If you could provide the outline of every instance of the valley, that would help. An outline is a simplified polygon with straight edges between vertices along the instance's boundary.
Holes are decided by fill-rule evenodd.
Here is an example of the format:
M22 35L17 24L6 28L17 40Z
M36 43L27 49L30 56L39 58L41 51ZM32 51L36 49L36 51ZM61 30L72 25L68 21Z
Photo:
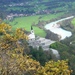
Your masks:
M58 51L56 53L58 54L59 51L60 59L61 60L68 60L68 63L70 67L73 71L71 75L75 75L75 1L73 0L40 0L42 1L38 0L33 1L35 0L0 0L0 17L5 23L10 25L11 27L12 25L12 29L13 33L17 28L25 29L29 34L31 30L31 26L32 26L36 36L38 36L49 39L53 40L52 39L56 41L56 42L50 45L49 47L51 50L51 48ZM45 65L45 61L46 62L50 60L54 60L55 61L57 60L54 55L51 56L50 50L48 51L43 51L41 47L40 46L38 50L35 48L34 50L31 46L29 49L30 49L29 55L31 58L36 60L40 62L42 64L40 65ZM57 34L59 34L61 37L61 39L59 39ZM19 42L19 43L23 45L24 44L24 40L23 42L22 40L23 44ZM56 25L54 28L54 24Z

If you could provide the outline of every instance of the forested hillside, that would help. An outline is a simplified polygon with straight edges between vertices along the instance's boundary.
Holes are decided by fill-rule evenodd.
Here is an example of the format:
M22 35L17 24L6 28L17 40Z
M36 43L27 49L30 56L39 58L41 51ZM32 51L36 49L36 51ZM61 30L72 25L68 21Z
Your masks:
M73 0L50 0L52 1L46 0L48 1L44 0L40 0L42 1L37 0L33 1L35 0L1 0L3 1L0 0L0 6L1 4L0 9L1 10L5 10L5 12L12 13L16 14L14 13L21 14L25 14L29 15L36 14L34 15L39 14L53 14L61 12L66 13L74 14L75 8L74 9L75 5L75 1Z
M51 75L49 74L54 75L59 75L61 74L66 75L70 75L72 71L71 70L68 65L68 61L66 60L65 62L64 60L55 62L56 61L52 61L46 62L44 66L40 65L40 63L38 61L34 60L28 56L27 51L28 53L28 46L26 40L27 40L27 36L24 32L24 31L20 29L16 29L14 32L11 30L11 26L8 25L4 23L1 23L0 26L0 75L13 75L11 74L16 75L42 75L40 74L45 75Z

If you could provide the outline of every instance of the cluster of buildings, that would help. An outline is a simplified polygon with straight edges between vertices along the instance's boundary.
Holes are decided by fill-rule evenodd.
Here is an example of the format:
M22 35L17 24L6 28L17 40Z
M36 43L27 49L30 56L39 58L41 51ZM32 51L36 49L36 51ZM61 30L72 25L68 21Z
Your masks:
M33 48L37 48L37 50L40 46L44 49L42 50L49 50L49 46L53 43L56 42L49 39L43 38L44 37L35 36L34 30L33 29L31 25L31 34L29 34L28 38L29 38L28 42L30 47L31 45Z
M31 34L28 35L28 39L29 37L28 42L30 47L31 45L34 49L35 48L39 49L40 45L44 51L46 51L51 50L51 54L52 58L56 60L56 59L60 59L60 56L58 51L54 49L50 48L49 48L52 43L55 43L55 41L41 37L37 36L36 37L33 29L31 25Z
M11 13L10 15L7 15L6 19L8 20L12 20L15 16L16 17L28 16L27 14L15 14Z

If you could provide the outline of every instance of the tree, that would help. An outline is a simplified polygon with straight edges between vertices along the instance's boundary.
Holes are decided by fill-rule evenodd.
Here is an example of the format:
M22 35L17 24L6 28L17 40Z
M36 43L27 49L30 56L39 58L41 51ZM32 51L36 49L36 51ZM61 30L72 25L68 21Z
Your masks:
M50 61L48 60L52 60L51 59L50 51L44 51L40 45L39 49L37 49L30 47L30 51L29 55L31 55L32 59L39 61L41 65L45 65L45 62Z
M41 67L43 68L39 71L38 72L36 75L70 75L71 71L69 69L67 61L61 60L63 61L58 60L57 62L51 61L47 62L44 67Z
M0 35L5 34L8 32L10 32L11 28L11 26L7 24L3 23L2 22L1 20L0 29Z
M37 72L40 67L40 63L35 60L31 59L28 55L27 57L27 54L23 54L24 50L27 46L26 41L24 45L22 45L22 41L19 40L27 40L27 36L21 29L17 29L16 31L9 33L8 31L10 30L7 29L9 25L5 24L1 24L0 29L3 34L0 36L0 75L24 75L22 74L27 75L33 75ZM4 33L3 31L4 29Z

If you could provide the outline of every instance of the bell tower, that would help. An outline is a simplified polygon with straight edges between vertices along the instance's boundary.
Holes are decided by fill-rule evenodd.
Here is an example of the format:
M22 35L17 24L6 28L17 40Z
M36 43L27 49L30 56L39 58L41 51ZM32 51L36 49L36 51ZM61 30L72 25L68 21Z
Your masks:
M31 34L34 34L34 31L32 25L31 28Z

